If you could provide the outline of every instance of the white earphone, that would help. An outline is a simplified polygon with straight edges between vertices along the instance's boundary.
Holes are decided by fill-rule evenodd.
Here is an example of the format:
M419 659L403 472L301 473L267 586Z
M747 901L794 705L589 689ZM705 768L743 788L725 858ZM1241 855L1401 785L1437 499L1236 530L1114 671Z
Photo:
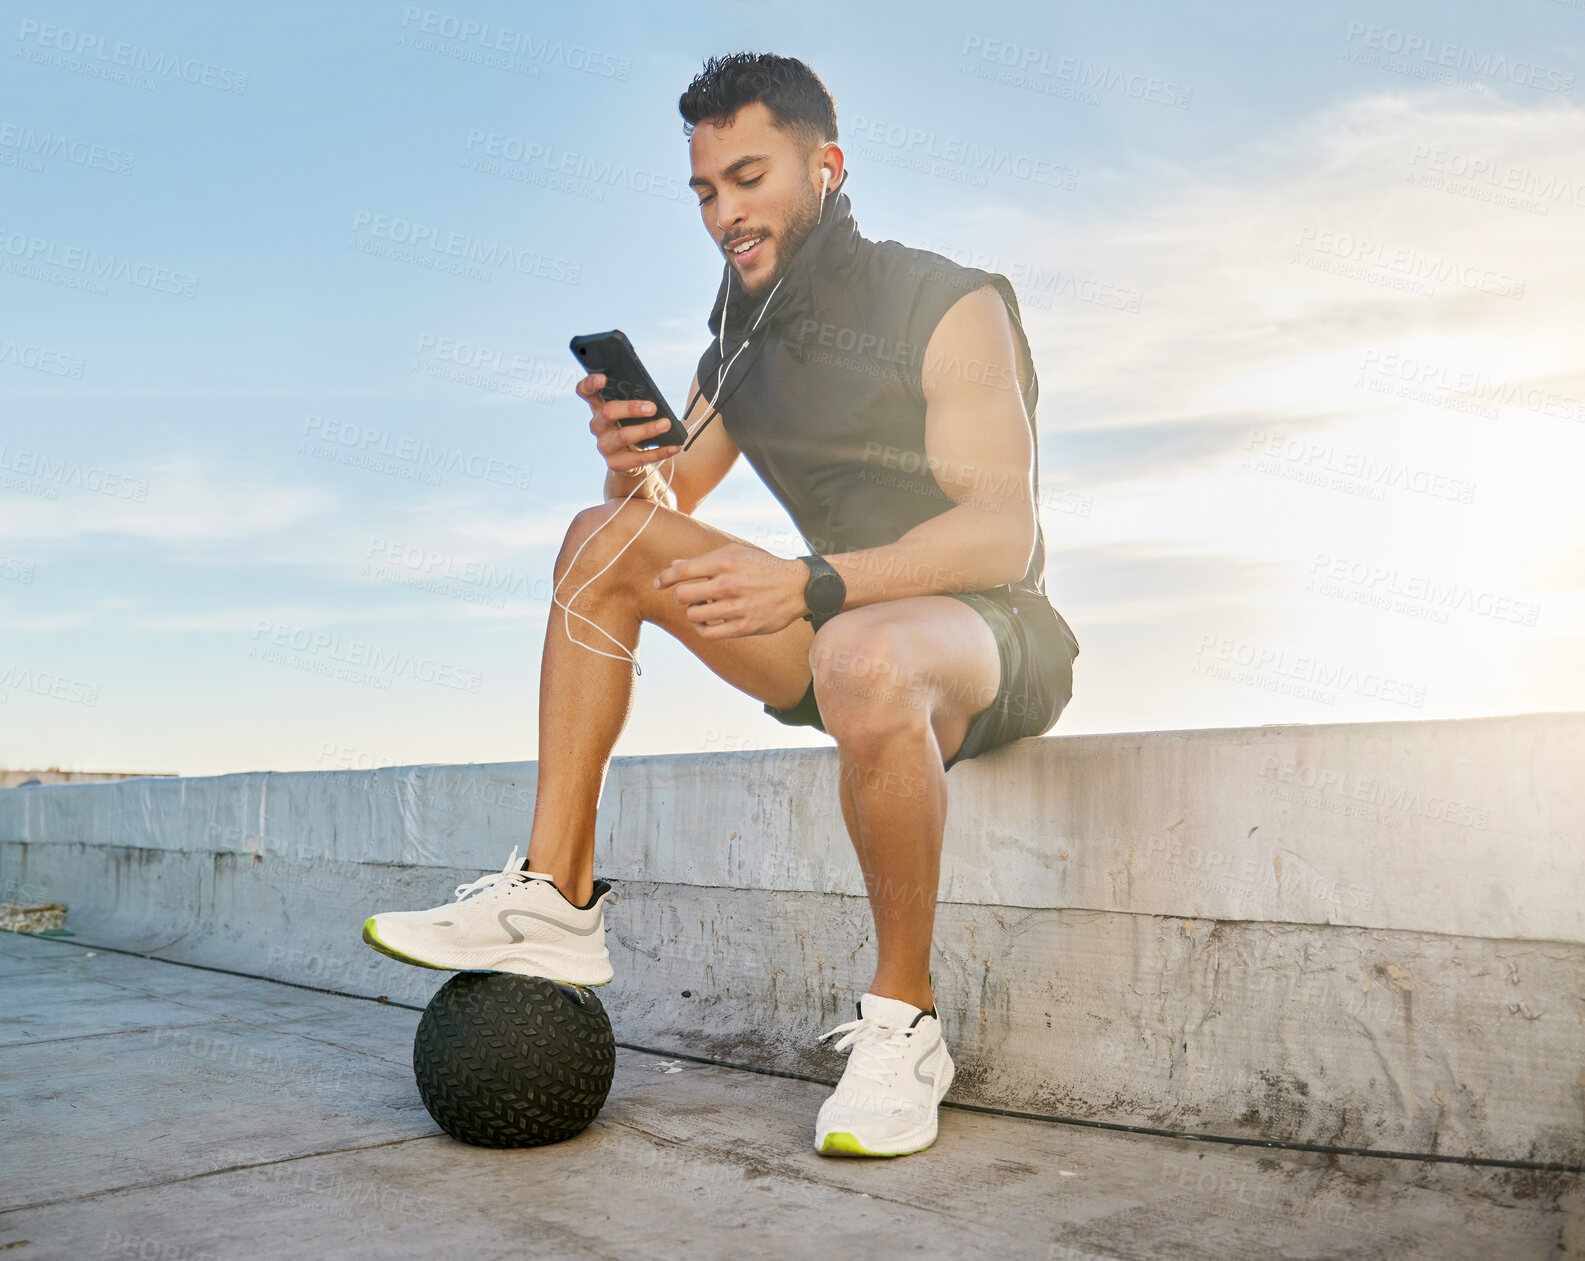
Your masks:
M604 651L574 639L571 634L570 617L577 616L612 641L633 664L635 677L642 674L637 655L592 620L571 608L571 602L598 577L605 573L645 529L662 503L656 500L648 515L633 536L600 570L584 583L563 604L553 588L552 597L553 604L564 609L564 629L570 641L600 655L622 660L617 654ZM731 358L718 367L716 392L709 401L709 409L688 434L688 441L715 415L716 401L720 396L724 378L731 365L750 343L750 339L762 320L784 276L773 287L743 341ZM723 299L722 317L718 335L718 357L724 359L724 339L732 273L732 267L728 261L726 276L726 293ZM823 206L832 176L829 168L822 168L822 185L817 225L823 217ZM585 545L614 518L614 513L581 543L568 564L569 573ZM645 479L638 477L634 489L623 498L624 503L632 498ZM675 470L675 457L670 457L673 463L665 484L669 492Z

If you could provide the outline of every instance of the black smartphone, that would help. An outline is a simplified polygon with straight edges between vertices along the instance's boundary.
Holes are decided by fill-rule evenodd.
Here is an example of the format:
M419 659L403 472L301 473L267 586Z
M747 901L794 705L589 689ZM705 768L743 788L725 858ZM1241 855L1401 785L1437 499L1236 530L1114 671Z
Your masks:
M629 340L620 329L606 332L573 337L568 345L587 373L601 373L607 378L599 393L604 401L647 401L655 404L655 414L624 419L622 425L648 424L664 419L671 421L670 431L634 444L638 449L649 450L662 446L681 446L687 441L687 433L653 381Z

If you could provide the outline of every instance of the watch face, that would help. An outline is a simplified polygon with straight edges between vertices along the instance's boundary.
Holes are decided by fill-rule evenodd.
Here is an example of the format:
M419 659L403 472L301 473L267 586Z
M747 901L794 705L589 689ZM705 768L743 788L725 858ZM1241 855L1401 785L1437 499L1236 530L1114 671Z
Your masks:
M822 614L830 614L836 612L845 596L845 586L839 576L832 573L823 572L813 576L809 584L808 602L812 611Z

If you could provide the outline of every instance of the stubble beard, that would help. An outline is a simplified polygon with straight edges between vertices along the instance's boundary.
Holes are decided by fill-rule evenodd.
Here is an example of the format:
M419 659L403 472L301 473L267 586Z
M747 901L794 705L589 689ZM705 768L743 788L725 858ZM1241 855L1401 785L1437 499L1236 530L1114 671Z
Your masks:
M739 274L749 295L760 296L769 293L786 273L794 257L817 223L820 215L820 199L810 190L805 188L806 198L795 206L787 222L776 235L777 251L777 263L775 271L760 279L752 286Z

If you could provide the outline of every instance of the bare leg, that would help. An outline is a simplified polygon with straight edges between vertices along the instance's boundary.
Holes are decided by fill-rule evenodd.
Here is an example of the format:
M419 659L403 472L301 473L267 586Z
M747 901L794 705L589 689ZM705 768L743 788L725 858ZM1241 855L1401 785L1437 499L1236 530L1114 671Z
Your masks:
M599 655L569 640L564 626L570 620L576 640L604 652L620 655L617 647L587 624L570 617L552 603L543 647L540 682L536 797L527 869L549 873L571 903L582 906L591 898L596 810L611 752L625 726L633 701L634 677L630 661ZM563 581L568 560L578 544L572 531L556 564L557 596L633 651L638 643L640 619L632 602L611 594L611 584L594 583L575 600L568 598L598 566L585 567L581 556L575 581ZM608 532L621 530L623 522L615 522Z
M843 792L852 804L849 828L861 865L877 931L877 965L870 992L903 1000L928 1011L934 1003L928 975L946 808L945 777L933 738L929 740L930 750L920 757L920 741L900 739L889 748L876 749L864 766L846 753L842 755ZM901 796L881 786L889 775L911 784L909 793Z
M816 693L827 728L840 742L842 811L862 869L876 927L878 959L871 992L928 1010L933 1004L929 968L947 798L943 757L959 749L970 719L994 699L1001 672L994 638L982 619L965 604L941 597L919 597L851 610L822 629L814 652Z
M633 651L643 621L666 629L731 685L777 707L795 705L809 684L810 626L800 620L774 634L711 640L702 638L671 591L655 591L651 580L676 557L696 556L728 542L746 542L663 506L613 565L573 600L571 595L632 538L653 506L647 501L610 501L575 517L555 566L557 596ZM632 664L606 636L552 603L543 650L540 685L538 779L527 869L549 874L573 904L582 906L592 895L596 811L610 757L630 713L634 690ZM569 572L572 556L603 520L611 523L588 542ZM617 655L600 656L579 644ZM564 629L570 619L572 640Z

